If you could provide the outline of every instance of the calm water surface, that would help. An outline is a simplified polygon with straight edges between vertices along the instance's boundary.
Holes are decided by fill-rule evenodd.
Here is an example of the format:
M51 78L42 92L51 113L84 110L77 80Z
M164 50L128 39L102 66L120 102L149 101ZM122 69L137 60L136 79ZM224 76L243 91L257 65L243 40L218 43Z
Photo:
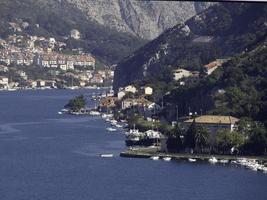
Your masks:
M0 200L125 200L140 199L150 200L242 200L267 200L267 175L259 172L255 172L232 166L212 165L200 163L154 161L147 159L134 159L120 158L118 153L125 149L122 133L110 133L105 130L107 124L98 117L91 117L63 115L56 114L68 100L76 95L85 94L89 97L95 90L50 90L48 91L34 91L0 92ZM98 157L99 153L112 153L117 155L109 160ZM93 106L92 101L88 104Z

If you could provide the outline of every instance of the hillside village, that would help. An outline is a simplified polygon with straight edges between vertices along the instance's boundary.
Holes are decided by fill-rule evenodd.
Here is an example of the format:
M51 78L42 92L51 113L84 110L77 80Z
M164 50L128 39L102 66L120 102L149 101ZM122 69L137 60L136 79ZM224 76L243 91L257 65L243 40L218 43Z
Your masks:
M66 48L67 44L52 37L45 37L25 34L25 33L21 31L29 26L28 22L19 21L9 23L12 34L7 36L6 38L0 38L0 89L8 89L53 88L97 86L108 86L112 84L114 73L110 68L105 66L100 69L97 69L96 59L89 53L85 52L81 48L68 50ZM74 40L79 40L81 36L78 30L73 29L68 37Z

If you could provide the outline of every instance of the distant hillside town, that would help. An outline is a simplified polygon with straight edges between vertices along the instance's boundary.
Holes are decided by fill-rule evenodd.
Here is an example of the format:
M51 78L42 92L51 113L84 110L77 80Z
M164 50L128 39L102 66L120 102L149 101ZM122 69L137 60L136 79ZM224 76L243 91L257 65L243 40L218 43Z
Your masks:
M28 27L27 22L19 21L9 23L12 34L5 38L0 38L0 89L38 88L52 88L99 86L108 86L112 84L114 75L114 71L106 66L97 64L96 59L89 53L80 48L70 50L66 48L67 44L52 37L42 37L25 34L22 30ZM74 40L79 40L80 38L79 30L73 29L68 37Z

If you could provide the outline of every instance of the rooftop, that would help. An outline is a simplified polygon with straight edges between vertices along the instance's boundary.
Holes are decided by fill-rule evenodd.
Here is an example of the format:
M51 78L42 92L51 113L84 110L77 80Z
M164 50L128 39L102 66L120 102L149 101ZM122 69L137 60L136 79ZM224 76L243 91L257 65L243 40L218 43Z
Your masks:
M207 124L234 124L239 121L239 119L231 116L226 116L210 115L201 115L203 116L196 117L195 120L196 123ZM192 123L194 119L190 119L183 122L189 123Z

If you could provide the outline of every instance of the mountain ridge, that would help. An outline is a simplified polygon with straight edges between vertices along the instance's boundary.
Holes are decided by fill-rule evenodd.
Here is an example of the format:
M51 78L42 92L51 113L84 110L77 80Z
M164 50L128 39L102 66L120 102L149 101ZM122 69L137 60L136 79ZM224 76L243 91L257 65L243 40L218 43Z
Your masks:
M162 69L170 67L174 69L179 67L194 71L195 70L200 70L202 66L216 59L225 57L232 56L254 46L265 38L267 33L267 28L265 20L267 15L267 11L266 4L249 4L237 3L233 4L227 3L221 3L213 6L191 18L184 23L179 24L172 28L166 31L157 38L136 51L130 56L118 64L115 73L114 87L116 90L120 87L132 83L136 80L143 80L153 76L157 76ZM243 26L236 26L240 24Z

